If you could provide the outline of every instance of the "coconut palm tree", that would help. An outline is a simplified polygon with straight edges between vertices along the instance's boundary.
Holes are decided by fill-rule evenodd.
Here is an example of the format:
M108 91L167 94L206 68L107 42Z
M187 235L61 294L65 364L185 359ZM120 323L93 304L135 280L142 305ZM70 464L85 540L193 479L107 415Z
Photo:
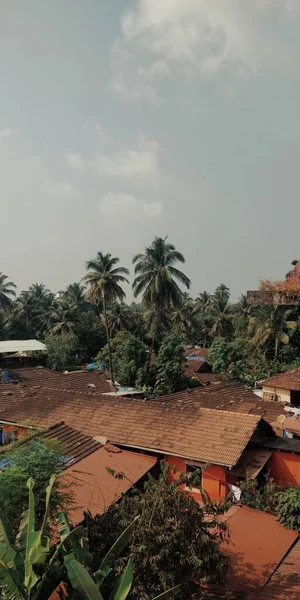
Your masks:
M69 305L71 309L76 310L84 305L85 301L85 286L80 285L80 283L74 283L69 285L63 293L63 298Z
M6 281L9 277L1 272L0 273L0 309L4 310L9 309L12 303L12 298L16 296L16 292L15 291L16 285L11 281Z
M61 335L69 333L74 330L76 322L76 311L72 309L68 302L64 299L60 301L55 301L52 305L52 309L49 315L50 326L49 328L51 334L57 335L57 334Z
M282 344L287 345L289 342L291 333L296 327L296 321L290 319L293 313L293 309L287 309L283 306L267 306L260 309L255 316L250 318L250 334L252 337L252 342L256 348L260 348L266 345L270 340L274 345L274 352L276 358L278 355L279 345Z
M225 337L228 332L229 331L232 319L230 312L230 306L228 303L224 306L223 300L216 297L210 302L210 316L213 324L210 330L210 334L219 337Z
M105 325L106 329L108 350L110 367L112 381L114 385L114 378L111 351L109 326L108 325L107 310L110 305L115 302L124 300L126 295L119 283L129 283L125 276L129 274L129 269L122 267L116 267L120 259L109 254L98 252L96 257L85 264L88 272L83 279L88 285L88 289L86 293L86 298L95 303L102 302Z
M196 324L196 316L192 299L187 295L189 294L184 293L180 302L178 306L173 307L171 311L171 317L172 329L178 333L183 333L186 337L188 342L192 344L192 333L195 328Z
M107 312L107 317L108 325L111 338L117 331L121 330L130 331L132 323L131 312L129 307L123 302L119 303L113 303Z
M182 291L177 282L179 282L189 289L190 285L190 280L185 274L174 266L177 262L184 263L185 261L184 257L180 252L175 249L175 246L167 242L167 238L155 238L151 245L145 248L144 254L138 254L133 258L135 278L133 284L134 297L136 297L141 293L145 307L153 306L156 312L156 316L148 362L148 372L150 366L152 353L160 324L161 320L162 311L167 308L178 306L182 297Z

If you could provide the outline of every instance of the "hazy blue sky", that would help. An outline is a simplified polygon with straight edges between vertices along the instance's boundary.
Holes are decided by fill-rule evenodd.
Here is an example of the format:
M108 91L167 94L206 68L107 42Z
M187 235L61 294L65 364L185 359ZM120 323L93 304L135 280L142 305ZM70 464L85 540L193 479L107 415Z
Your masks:
M92 258L98 250L120 256L123 265L131 268L131 257L150 243L155 235L166 235L186 257L185 271L192 280L192 293L214 289L221 281L229 285L235 298L267 276L278 278L285 274L292 259L300 258L300 203L299 199L300 153L300 0L25 0L8 0L0 3L0 187L1 201L0 268L23 289L40 280L55 291L82 277L86 260Z

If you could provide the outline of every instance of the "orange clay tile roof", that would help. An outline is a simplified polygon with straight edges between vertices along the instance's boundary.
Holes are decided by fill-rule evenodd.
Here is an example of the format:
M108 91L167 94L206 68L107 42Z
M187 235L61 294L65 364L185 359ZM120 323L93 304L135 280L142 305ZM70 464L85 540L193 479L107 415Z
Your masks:
M73 525L83 520L83 511L89 511L93 515L102 514L150 470L158 460L154 457L119 449L109 443L65 470L63 477L66 483L72 487L73 497L73 506L68 512ZM110 474L106 469L108 467L114 471L114 475Z
M63 420L70 426L92 436L104 436L112 442L126 446L156 450L162 453L180 456L201 461L206 461L231 466L235 465L252 435L260 419L258 415L203 408L195 402L190 406L184 402L171 402L162 400L146 401L134 399L108 397L103 395L75 393L40 387L24 396L0 396L0 420L9 422L22 423L25 419L36 426L48 427Z
M292 530L285 529L274 516L245 506L231 508L224 517L229 529L230 539L229 544L223 543L223 552L229 557L231 565L231 571L226 585L232 590L241 592L245 594L244 598L249 598L251 593L257 594L269 580L286 555L291 549L298 537L298 533ZM283 580L281 584L281 591L283 595L277 596L282 600L286 598L292 599L297 596L290 596L288 583ZM300 563L299 556L290 558L297 567L299 572ZM260 595L255 596L256 600L261 599ZM268 600L277 597L269 595ZM264 595L261 600L266 600Z
M96 393L101 393L113 391L113 387L107 380L103 374L95 372L88 372L83 370L70 372L66 374L56 372L44 367L33 367L35 368L9 369L8 371L11 378L19 383L29 387L40 386L47 387L51 387L62 390L67 389L79 392L85 392L92 391ZM11 389L14 384L4 384Z
M300 368L299 368L278 374L266 379L261 382L263 387L268 386L281 388L289 390L300 390Z
M219 383L219 384L202 387L184 391L179 393L162 396L156 399L155 402L164 402L170 405L175 404L179 406L200 407L232 412L238 412L244 414L254 414L259 415L267 422L272 423L276 421L277 417L283 414L287 415L283 403L277 403L269 401L264 401L258 398L252 391L237 383Z

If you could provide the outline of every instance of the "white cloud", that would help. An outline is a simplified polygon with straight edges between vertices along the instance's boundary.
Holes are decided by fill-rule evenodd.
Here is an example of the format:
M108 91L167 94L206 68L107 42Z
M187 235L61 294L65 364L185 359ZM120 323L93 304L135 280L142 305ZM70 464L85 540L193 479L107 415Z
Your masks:
M90 168L96 170L99 174L110 177L117 177L130 179L136 177L157 177L159 172L159 144L154 140L140 137L133 148L128 148L106 154L98 153L86 158L79 154L67 154L65 157L69 166L76 169Z
M158 156L159 146L155 140L148 140L145 138L141 138L134 149L127 149L118 153L109 156L101 154L96 155L92 163L99 173L104 175L111 176L130 178L138 176L143 177L156 176L158 173Z
M50 178L46 177L44 181L44 189L47 194L53 197L58 197L65 198L79 195L79 191L74 188L73 185L68 182L64 181L60 181L54 178Z
M159 202L144 202L132 195L123 193L114 193L110 192L102 196L102 197L98 202L99 213L103 216L118 220L127 221L139 220L142 218L157 218L163 214L163 205Z
M68 165L72 168L80 170L85 168L85 161L82 155L78 153L69 153L65 154L65 159Z
M1 143L5 140L12 137L14 133L14 130L12 129L7 128L3 130L0 130L0 143Z
M278 68L280 66L278 46L264 30L264 26L287 17L299 0L214 0L210 2L206 0L135 0L135 8L126 12L121 19L121 27L122 37L113 44L114 73L111 84L112 90L129 98L143 98L154 102L160 99L151 80L169 77L172 70L181 68L183 75L200 75L206 77L213 77L222 70L233 70L238 76L253 73L265 65Z
M133 57L126 49L126 42L122 43L120 40L116 40L112 47L113 76L110 82L109 86L112 91L129 99L145 100L153 104L158 104L162 101L156 90L149 80L145 82L146 67L140 67L145 73L139 72L139 67L133 66Z

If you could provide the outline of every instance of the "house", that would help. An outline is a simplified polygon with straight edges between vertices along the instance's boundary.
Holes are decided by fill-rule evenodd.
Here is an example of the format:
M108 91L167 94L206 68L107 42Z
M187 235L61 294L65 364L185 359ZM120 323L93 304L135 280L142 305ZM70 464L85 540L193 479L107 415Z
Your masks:
M187 377L193 377L199 380L202 385L207 385L213 383L213 384L221 382L221 375L212 372L212 367L208 361L208 348L201 348L197 346L189 346L185 348L186 354L185 356L186 362L184 366L184 375Z
M61 422L43 431L36 431L30 430L31 436L23 439L17 447L21 448L31 442L39 440L56 440L61 446L65 460L64 464L63 479L72 492L72 504L68 511L71 522L75 525L82 521L84 512L89 511L93 516L106 512L110 506L119 500L122 495L135 485L143 481L146 474L154 468L157 461L156 457L121 449L107 442L102 443ZM5 457L9 456L9 450L6 448Z
M300 367L273 376L261 382L263 391L263 399L273 401L287 403L293 407L300 408Z
M184 402L181 394L149 401L134 398L112 397L93 391L74 391L68 387L64 390L55 383L55 387L40 386L17 389L15 395L0 395L0 421L4 428L17 427L20 434L23 421L29 420L31 426L44 428L65 420L67 425L97 439L105 437L112 443L122 448L149 454L157 458L164 458L169 464L184 472L210 464L203 470L202 483L204 488L213 499L224 498L228 492L228 484L237 480L230 472L235 467L248 446L255 431L260 429L265 436L269 430L274 434L270 427L259 414L242 413L201 406L200 402ZM200 498L200 491L194 490L195 497ZM259 471L264 468L261 455ZM206 392L205 397L213 397L212 392ZM67 381L69 376L60 376L59 382L63 377Z

